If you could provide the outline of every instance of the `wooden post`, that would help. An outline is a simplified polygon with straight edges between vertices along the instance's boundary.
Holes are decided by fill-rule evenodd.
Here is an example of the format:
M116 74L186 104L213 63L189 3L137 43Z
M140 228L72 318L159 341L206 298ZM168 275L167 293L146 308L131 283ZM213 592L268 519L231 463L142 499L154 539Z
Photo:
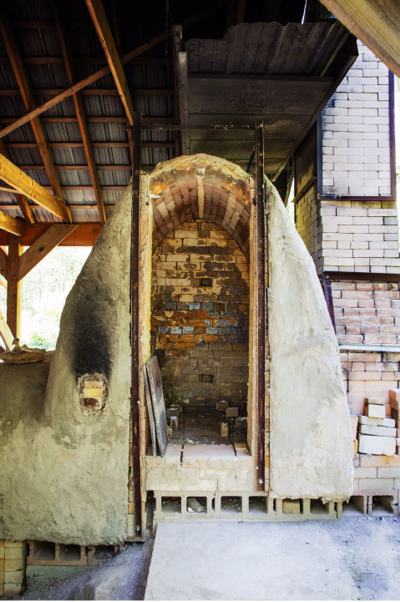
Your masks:
M7 321L10 329L14 337L19 337L20 332L21 288L21 284L19 281L19 260L22 250L19 237L9 234L9 252L7 260Z
M135 536L140 538L142 534L142 513L141 494L139 428L139 284L138 280L139 276L139 206L140 184L141 154L141 116L135 113L132 133L133 143L133 162L131 240L131 363L131 408L132 430L132 474L134 489Z
M264 185L264 122L256 122L255 133L255 156L256 178L256 208L257 262L257 357L257 451L256 486L257 491L264 491L265 485L265 391L265 363L266 311L265 299L266 295L265 284L265 232Z

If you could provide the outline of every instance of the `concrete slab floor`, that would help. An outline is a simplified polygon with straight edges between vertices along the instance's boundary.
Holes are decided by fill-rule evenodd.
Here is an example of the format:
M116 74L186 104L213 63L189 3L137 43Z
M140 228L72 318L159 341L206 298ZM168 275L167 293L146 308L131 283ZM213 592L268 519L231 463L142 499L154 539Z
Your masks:
M285 523L162 523L158 525L145 596L147 600L400 600L400 518L365 517L345 518L331 522L313 521Z

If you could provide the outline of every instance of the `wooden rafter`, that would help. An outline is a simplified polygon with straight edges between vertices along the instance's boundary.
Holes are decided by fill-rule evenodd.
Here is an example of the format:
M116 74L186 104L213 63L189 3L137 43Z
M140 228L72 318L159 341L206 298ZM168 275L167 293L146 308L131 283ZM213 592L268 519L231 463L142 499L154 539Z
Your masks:
M133 126L135 114L132 97L127 83L123 67L117 51L113 36L101 0L85 0L90 14L106 56L108 64L112 74L120 96L129 124ZM133 160L133 142L132 133L129 129L128 134L129 146L131 161Z
M66 222L71 222L71 215L69 210L65 203L52 195L5 157L0 154L0 178L15 189L21 194L25 195L39 205Z
M87 122L80 91L73 95L74 104L84 148L90 176L101 223L105 225L106 219L106 213L103 200L91 142L89 134ZM75 74L73 58L60 16L56 0L52 0L52 5L53 13L55 20L59 39L61 46L66 68L68 80L70 85L75 84Z
M93 246L102 231L102 226L98 222L73 224L77 226L75 230L66 237L60 244L62 246ZM30 246L55 224L47 222L43 222L30 225L28 223L25 227L25 234L21 237L20 244L24 247ZM3 246L7 247L9 243L9 235L7 232L0 230L0 247Z
M12 27L5 10L0 5L0 27L6 48L24 105L27 112L34 110L36 106L34 98L21 57L15 36L13 32ZM51 154L46 140L41 122L39 116L31 120L31 124L47 174L50 184L55 195L63 199L62 191L58 179Z
M116 85L130 125L133 125L135 113L131 94L126 79L123 67L117 51L113 36L101 0L85 0L88 9L104 51L108 64Z
M27 223L35 223L36 221L31 208L26 197L18 193L14 193L15 198ZM9 159L8 152L3 140L0 138L0 153Z
M23 254L20 258L19 263L18 280L22 280L39 262L70 235L78 226L78 224L65 225L63 224L53 224L50 228L41 235Z
M0 210L0 229L15 235L16 236L23 236L25 229L25 224L21 221L7 214Z
M322 0L321 1L352 33L366 44L396 75L400 77L400 14L398 0Z
M0 131L0 139L16 129L29 122L34 118L76 93L85 88L99 79L110 73L110 68L107 66L97 71L64 91L40 106L31 111L5 128ZM169 38L171 34L171 30L169 29L134 49L126 54L120 59L122 64L129 62ZM208 16L212 14L220 8L228 4L230 0L217 0L210 5L200 10L192 16L185 19L182 23L182 28L188 27Z

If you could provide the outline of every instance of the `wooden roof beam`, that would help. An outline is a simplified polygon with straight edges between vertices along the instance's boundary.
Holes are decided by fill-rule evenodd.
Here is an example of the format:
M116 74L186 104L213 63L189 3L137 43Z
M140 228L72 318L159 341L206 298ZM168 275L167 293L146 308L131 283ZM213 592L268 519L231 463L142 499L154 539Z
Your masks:
M25 224L20 220L8 215L2 211L0 211L0 229L17 236L23 236L25 229Z
M20 257L19 263L18 280L22 280L34 267L77 228L79 224L72 224L68 225L60 224L54 224L39 237Z
M132 97L127 83L123 67L117 51L113 36L101 0L85 0L87 6L101 43L122 102L129 124L133 126L135 114ZM132 132L128 131L129 146L131 161L133 161L133 139Z
M5 128L0 131L0 138L1 138L23 125L29 122L34 118L71 96L75 93L85 88L99 79L110 73L110 68L106 66L98 71L70 87L40 106L31 111ZM135 58L166 40L171 34L171 29L167 30L124 55L121 59L122 64L129 62ZM217 0L210 5L200 10L196 13L182 22L182 28L188 27L208 16L229 3L230 0Z
M26 196L42 207L46 209L51 213L66 222L71 222L71 214L65 203L52 195L36 182L16 166L3 155L0 154L0 178L15 189L21 194Z
M13 70L25 107L26 111L32 111L37 107L34 98L26 73L16 39L13 32L12 27L5 10L0 5L0 27L8 55L10 59ZM49 181L55 195L59 196L63 199L62 190L56 172L51 154L47 144L42 125L39 116L31 120L31 124L47 174Z
M396 75L400 77L400 16L399 3L395 0L320 0L354 35L365 43Z
M98 209L101 224L106 224L106 213L103 200L91 142L84 108L80 91L73 95L74 104L84 148L89 172ZM56 0L52 0L52 8L55 21L64 59L69 85L75 84L75 72L73 58L60 16Z
M35 223L36 221L34 215L26 197L18 193L14 193L16 200L27 223ZM9 159L8 152L3 140L0 138L0 153Z

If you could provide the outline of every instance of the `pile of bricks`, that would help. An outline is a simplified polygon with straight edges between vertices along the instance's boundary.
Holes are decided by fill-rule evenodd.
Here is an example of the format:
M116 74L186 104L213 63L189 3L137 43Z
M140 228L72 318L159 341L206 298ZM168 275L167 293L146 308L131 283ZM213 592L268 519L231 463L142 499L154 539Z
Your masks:
M26 542L16 542L5 540L0 540L0 596L6 597L19 595L21 593L25 577Z
M391 407L391 411L392 417L395 421L396 430L397 438L396 442L397 448L397 454L400 455L400 418L399 414L400 406L400 389L394 389L389 391L389 396Z
M362 454L393 456L396 451L396 431L395 422L393 419L385 417L385 399L382 397L371 397L366 399L366 416L359 416L359 452Z

